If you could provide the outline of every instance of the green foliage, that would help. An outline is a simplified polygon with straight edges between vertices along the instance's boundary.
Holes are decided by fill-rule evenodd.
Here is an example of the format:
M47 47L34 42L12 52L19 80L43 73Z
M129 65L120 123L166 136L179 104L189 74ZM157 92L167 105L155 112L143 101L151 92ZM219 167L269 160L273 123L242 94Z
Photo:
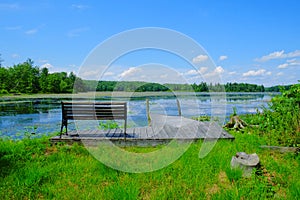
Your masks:
M202 121L210 121L211 119L211 117L206 115L202 116L192 117L193 120Z
M233 114L230 116L237 116L237 108L235 107L233 107Z
M266 88L262 85L259 85L243 83L228 83L224 85L219 83L213 84L212 83L208 84L204 82L197 84L195 83L190 85L188 84L173 84L167 83L162 85L157 83L149 83L137 81L99 81L85 80L83 81L86 86L87 90L92 91L96 90L97 91L120 91L135 92L158 91L174 91L197 92L254 92L264 92ZM267 91L271 92L277 90L271 88ZM280 88L277 85L276 88Z
M197 85L196 83L192 84L192 87L195 92L209 92L209 89L207 84L208 83L202 82L201 83Z
M227 168L225 171L228 178L231 182L235 182L242 178L243 172L240 168L236 168L232 169L231 168Z
M119 81L121 82L113 81L99 81L97 84L92 81L85 81L88 85L91 90L96 89L96 91L125 91L130 92L128 91L135 92L155 91L167 91L170 89L169 88L163 85L156 83L149 83L137 81ZM97 85L96 87L94 86Z
M278 86L273 86L265 88L265 92L279 92L285 90L289 90L292 85L280 86L276 85Z
M119 124L115 121L110 120L106 120L106 121L103 120L99 122L99 128L102 130L107 130L112 129L119 128Z
M0 92L0 94L9 94L9 92L5 89L1 89Z
M251 84L245 83L228 83L224 85L226 92L264 92L265 90L264 86L262 85Z
M0 94L11 93L24 93L28 94L37 93L72 93L74 88L76 93L77 92L85 91L85 87L82 84L82 80L74 75L76 74L71 72L68 76L66 72L52 73L51 75L46 67L41 69L34 65L33 60L29 59L26 62L6 68L0 68ZM74 82L78 83L75 85L78 87L74 87Z
M256 114L243 116L243 117L248 124L257 125L255 126L249 127L246 131L257 134L267 139L269 145L295 146L300 146L300 84L296 84L292 86L286 91L282 91L282 95L277 96L272 99L268 109L264 107L262 112L257 112Z

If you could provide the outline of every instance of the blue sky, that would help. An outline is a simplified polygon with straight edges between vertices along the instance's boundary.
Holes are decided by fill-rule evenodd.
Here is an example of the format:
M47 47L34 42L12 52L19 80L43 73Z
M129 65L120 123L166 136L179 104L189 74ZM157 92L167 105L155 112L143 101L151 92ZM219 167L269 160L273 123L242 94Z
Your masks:
M10 66L24 61L28 58L32 58L37 66L48 67L50 71L72 71L77 72L90 52L98 45L109 37L127 30L145 27L159 27L171 29L182 33L192 38L204 48L216 65L216 69L212 72L206 71L204 67L198 69L204 77L209 73L216 73L221 76L222 82L243 82L261 84L266 86L296 83L300 76L300 1L258 0L195 1L165 1L161 0L143 1L56 1L52 0L22 1L9 1L1 0L0 5L0 51L4 66ZM119 59L106 75L105 79L119 80L122 75L135 72L137 65L146 65L153 59L157 61L169 58L170 62L164 63L184 74L191 76L196 72L188 66L184 68L184 62L179 61L175 63L178 59L163 53L157 54L147 51L144 56L137 55ZM159 67L153 67L158 72Z

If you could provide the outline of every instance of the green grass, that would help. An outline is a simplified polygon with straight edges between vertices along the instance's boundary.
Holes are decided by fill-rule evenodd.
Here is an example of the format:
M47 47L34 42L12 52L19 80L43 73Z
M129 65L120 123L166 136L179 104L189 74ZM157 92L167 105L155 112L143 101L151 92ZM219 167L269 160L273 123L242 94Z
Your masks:
M153 172L132 174L114 170L104 165L90 155L88 151L82 146L77 144L69 145L63 144L51 145L47 138L26 139L18 141L4 140L0 142L0 199L263 199L267 198L284 199L299 199L300 173L299 168L300 160L298 155L278 153L260 149L259 145L266 143L256 135L233 133L236 137L235 141L219 140L210 154L203 159L199 159L198 155L202 142L193 143L180 159L163 169ZM239 171L230 170L230 159L238 151L244 151L248 153L257 153L261 160L262 168L250 178L243 178ZM126 151L141 152L147 152L155 150L155 148L127 147Z

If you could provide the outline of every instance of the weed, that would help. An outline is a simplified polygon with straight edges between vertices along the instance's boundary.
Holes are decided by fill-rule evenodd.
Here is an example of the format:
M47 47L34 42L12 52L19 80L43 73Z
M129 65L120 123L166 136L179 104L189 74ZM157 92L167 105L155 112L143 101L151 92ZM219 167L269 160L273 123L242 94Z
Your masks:
M241 178L243 174L243 170L238 168L232 168L234 169L228 168L227 167L226 171L225 171L228 178L231 182L235 182L239 180Z
M99 124L99 129L104 130L119 128L120 128L119 124L115 121L109 120L105 121L100 121Z
M193 117L192 118L193 120L202 121L210 121L211 119L211 117L206 115L201 116Z

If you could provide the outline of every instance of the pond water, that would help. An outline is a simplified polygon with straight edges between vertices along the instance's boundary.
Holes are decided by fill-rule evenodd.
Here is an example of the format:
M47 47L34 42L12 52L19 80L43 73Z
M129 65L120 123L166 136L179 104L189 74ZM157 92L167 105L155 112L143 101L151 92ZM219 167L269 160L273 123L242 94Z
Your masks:
M61 121L61 101L73 101L69 98L47 98L23 99L1 99L0 104L0 132L2 136L9 136L13 138L23 137L26 134L34 132L36 135L47 134L60 131ZM267 107L270 100L276 93L228 93L220 95L211 95L208 93L196 93L196 97L188 93L183 93L178 96L183 116L188 117L203 115L216 116L225 114L227 117L233 113L233 107L236 107L238 114L256 113L257 111L262 109L262 106ZM176 101L176 97L168 95L169 96L161 96L133 97L129 98L119 97L115 97L112 99L109 97L104 97L98 98L94 101L124 101L128 102L128 126L143 126L147 125L146 104L146 98L148 98L150 103L150 112L153 112L170 115L178 115L178 110ZM69 131L75 128L74 122L69 123ZM77 99L82 101L84 99Z

